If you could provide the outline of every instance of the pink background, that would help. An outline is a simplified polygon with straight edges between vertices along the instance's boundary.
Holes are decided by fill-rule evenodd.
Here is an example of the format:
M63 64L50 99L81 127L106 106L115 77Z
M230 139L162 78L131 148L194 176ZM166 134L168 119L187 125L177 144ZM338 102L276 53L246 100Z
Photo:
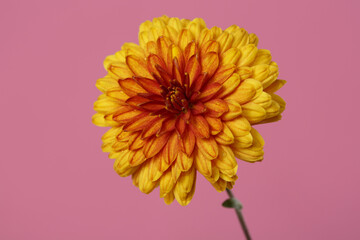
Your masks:
M0 66L1 70L0 119L0 239L228 239L243 239L234 211L220 207L227 194L217 192L200 176L195 196L189 207L182 207L174 202L170 207L164 204L157 189L151 195L145 195L132 185L130 178L119 178L112 168L113 162L100 150L101 136L106 129L93 126L90 119L93 113L92 104L100 93L95 87L95 80L105 75L102 63L106 56L118 50L124 42L137 41L138 26L141 22L163 14L184 18L203 17L210 28L215 25L224 28L236 23L259 36L261 48L269 48L280 68L280 78L287 79L288 83L279 93L288 103L282 122L258 127L266 141L265 160L258 164L239 163L239 178L233 191L244 205L244 214L254 239L328 239L360 239L359 142L359 76L360 34L359 1L304 0L244 1L235 0L207 1L184 0L171 2L166 0L96 1L63 0L59 1L13 1L0 2Z

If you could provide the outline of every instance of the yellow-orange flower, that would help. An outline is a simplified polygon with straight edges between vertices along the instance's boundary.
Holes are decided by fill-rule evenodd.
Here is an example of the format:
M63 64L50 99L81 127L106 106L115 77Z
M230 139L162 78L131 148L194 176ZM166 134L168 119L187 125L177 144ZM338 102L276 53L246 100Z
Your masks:
M235 157L246 161L253 162L262 160L264 142L261 136L251 125L271 122L279 120L285 107L285 101L274 93L285 84L285 80L278 80L278 66L272 59L269 50L257 49L258 37L235 25L223 30L217 27L208 29L202 19L187 20L163 16L140 24L139 45L132 43L125 43L120 51L106 58L104 65L109 74L97 81L96 86L103 93L94 104L94 108L97 112L93 117L94 124L112 128L103 135L103 151L110 153L109 158L115 159L114 169L121 177L132 175L133 182L143 193L150 193L155 187L160 186L160 195L168 205L175 199L182 205L187 205L194 195L196 176L198 171L219 191L223 191L227 188L231 189L237 178L236 174L238 166Z

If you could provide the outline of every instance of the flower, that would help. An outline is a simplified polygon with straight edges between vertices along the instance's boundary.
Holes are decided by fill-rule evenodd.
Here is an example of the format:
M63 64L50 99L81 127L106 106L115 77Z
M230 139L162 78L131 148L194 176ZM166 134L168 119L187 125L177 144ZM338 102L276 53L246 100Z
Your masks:
M155 187L160 186L160 197L164 198L165 203L170 204L175 198L182 205L187 205L194 195L197 172L201 173L214 187L217 191L223 191L227 188L231 189L237 178L238 165L235 157L250 162L263 160L263 148L264 142L261 136L252 126L256 124L278 121L285 107L285 101L274 93L285 84L285 80L278 80L278 66L272 59L269 50L257 49L258 37L235 25L223 30L217 27L207 28L203 19L197 18L192 21L164 16L140 24L139 45L132 43L125 43L121 50L105 59L104 65L109 74L95 82L97 87L102 93L94 105L94 110L98 112L93 117L93 123L99 126L111 127L102 138L103 142L102 150L109 153L109 158L115 159L114 169L122 177L132 175L133 184L145 193L150 193Z

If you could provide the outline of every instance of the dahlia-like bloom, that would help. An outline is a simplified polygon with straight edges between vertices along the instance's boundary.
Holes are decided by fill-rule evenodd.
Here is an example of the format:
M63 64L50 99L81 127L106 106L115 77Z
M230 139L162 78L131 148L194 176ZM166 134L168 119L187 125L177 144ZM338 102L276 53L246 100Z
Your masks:
M258 37L235 25L231 26L225 30L215 27L208 29L202 19L187 20L163 16L140 24L139 44L125 43L120 51L106 58L104 65L109 74L97 81L96 86L103 93L93 105L96 112L92 120L97 126L112 127L102 138L103 142L102 150L109 153L109 158L115 159L114 169L122 177L132 175L133 184L145 193L150 193L155 187L160 186L160 197L164 198L165 203L170 204L175 198L182 205L187 205L194 195L197 172L201 173L214 187L217 191L223 191L227 188L231 189L237 178L237 158L250 162L263 160L263 142L261 135L251 126L255 124L272 122L279 120L286 104L275 92L285 84L285 80L278 80L278 66L272 59L269 50L257 49Z

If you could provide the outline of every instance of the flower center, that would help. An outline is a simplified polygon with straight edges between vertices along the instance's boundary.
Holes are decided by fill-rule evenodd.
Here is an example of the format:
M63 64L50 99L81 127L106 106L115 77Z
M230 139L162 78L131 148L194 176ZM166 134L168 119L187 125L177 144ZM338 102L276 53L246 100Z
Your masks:
M170 112L175 113L187 112L187 111L191 104L188 99L186 95L186 89L176 80L174 79L170 81L170 85L169 87L161 86L162 90L162 96L164 97L165 103L165 109Z

